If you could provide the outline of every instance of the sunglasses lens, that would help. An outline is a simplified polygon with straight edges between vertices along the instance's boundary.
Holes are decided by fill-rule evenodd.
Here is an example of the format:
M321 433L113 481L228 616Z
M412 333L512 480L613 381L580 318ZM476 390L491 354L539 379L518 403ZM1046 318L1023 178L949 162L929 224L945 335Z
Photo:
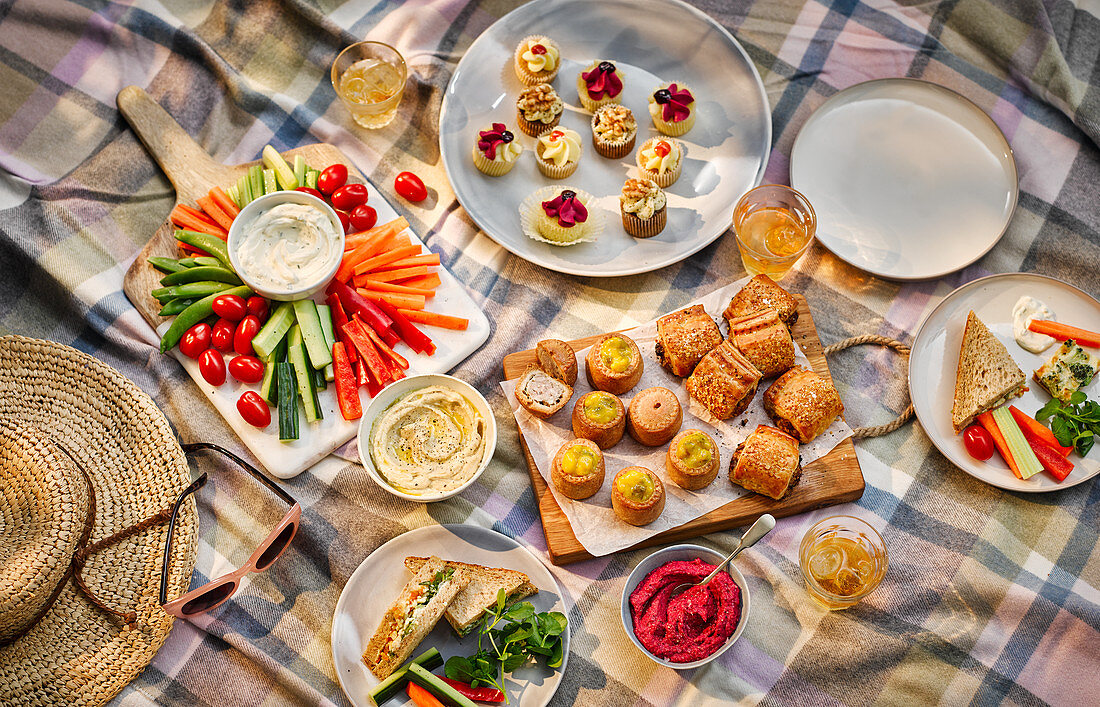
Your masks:
M295 531L296 525L292 524L285 527L264 551L258 559L256 563L257 570L265 570L273 561L279 557L289 544Z
M185 603L181 609L181 613L188 615L198 614L208 610L219 604L231 595L235 589L235 582L229 582L212 588L203 594Z

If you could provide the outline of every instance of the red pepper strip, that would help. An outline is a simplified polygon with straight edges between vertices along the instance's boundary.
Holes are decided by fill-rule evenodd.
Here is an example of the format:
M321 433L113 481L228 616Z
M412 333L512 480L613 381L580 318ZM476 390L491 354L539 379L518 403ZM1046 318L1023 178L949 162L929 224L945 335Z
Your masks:
M380 335L387 345L391 347L395 346L402 341L401 337L392 329L389 330L380 334Z
M345 311L338 297L334 295L329 295L326 299L326 303L330 308L333 319L333 324L338 340L343 341L350 362L353 366L358 360L358 355L354 346L348 341L343 333L343 327L348 321Z
M1060 452L1062 456L1067 456L1073 451L1074 447L1061 445L1057 440L1052 431L1011 404L1009 409L1012 416L1024 432L1025 436L1029 441L1028 432L1044 442L1049 446Z
M1073 463L1063 456L1055 449L1046 444L1038 438L1029 436L1029 431L1024 427L1024 435L1043 467L1059 482L1063 481L1072 471L1074 467Z
M182 242L183 241L176 241L179 248L186 253L201 256L211 257L210 254L198 248Z
M359 396L357 381L348 359L344 345L340 342L334 342L332 354L335 378L334 380L337 400L344 420L352 420L360 418L363 412Z
M369 326L385 338L385 333L391 330L395 326L392 317L387 315L374 303L368 300L343 283L334 279L327 288L326 293L330 295L334 294L340 299L348 319L357 314Z
M356 369L357 382L360 387L374 383L370 380L366 365L360 357L357 362Z
M373 398L381 391L384 386L367 377L365 383L369 397ZM361 358L360 363L364 371L366 367Z
M486 687L473 688L469 684L459 681L450 679L444 676L438 677L464 696L472 700L484 702L493 702L495 703L504 702L505 698L504 693L496 688Z
M380 301L376 303L392 321L397 332L406 343L415 351L430 355L434 352L435 347L431 339L417 328L406 318L398 312L396 308L384 301Z
M375 345L393 363L400 369L409 369L409 363L406 359L396 352L371 329L367 328L367 332Z
M344 326L343 331L352 342L367 367L371 377L378 385L383 385L390 380L389 369L382 360L379 353L372 343L360 320L353 318Z

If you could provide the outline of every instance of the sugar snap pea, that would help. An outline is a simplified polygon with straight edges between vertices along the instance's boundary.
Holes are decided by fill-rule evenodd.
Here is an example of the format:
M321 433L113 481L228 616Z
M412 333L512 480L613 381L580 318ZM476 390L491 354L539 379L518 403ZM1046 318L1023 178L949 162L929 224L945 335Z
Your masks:
M214 281L238 285L243 284L235 273L220 266L199 266L183 269L177 272L170 273L161 279L161 284L167 286L204 281Z
M158 313L162 317L172 316L178 314L192 304L197 301L197 298L177 298L169 301Z
M148 263L161 272L172 274L183 270L186 266L174 259L161 256L152 256L147 259Z
M213 293L200 299L193 303L181 312L165 332L161 340L160 349L162 353L166 352L176 345L188 329L213 314L213 300L221 294L236 295L246 299L254 293L248 286L239 286Z
M150 295L162 302L166 302L170 300L183 297L188 298L202 297L234 287L228 283L213 281L199 281L159 288L152 291Z
M180 229L175 232L176 238L181 241L205 252L218 259L225 268L233 270L229 256L226 242L215 236L188 230Z

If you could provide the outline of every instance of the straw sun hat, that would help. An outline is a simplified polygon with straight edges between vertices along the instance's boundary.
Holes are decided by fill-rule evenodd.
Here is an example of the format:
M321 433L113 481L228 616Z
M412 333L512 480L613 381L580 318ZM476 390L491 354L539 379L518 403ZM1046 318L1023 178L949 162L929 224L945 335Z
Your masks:
M167 529L162 513L191 481L185 457L166 419L147 395L111 367L68 346L16 336L0 337L0 705L100 705L115 695L147 665L166 638L174 620L158 606L159 577ZM197 514L190 498L177 522L168 586L170 596L186 592L195 562Z

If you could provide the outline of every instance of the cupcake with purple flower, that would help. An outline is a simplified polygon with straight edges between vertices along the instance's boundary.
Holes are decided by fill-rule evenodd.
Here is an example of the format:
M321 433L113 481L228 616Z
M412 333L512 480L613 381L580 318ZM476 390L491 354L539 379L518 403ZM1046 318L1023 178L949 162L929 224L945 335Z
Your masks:
M473 160L476 167L484 174L495 177L501 176L510 171L523 151L523 147L504 123L493 123L488 129L479 131L477 140L473 150Z

